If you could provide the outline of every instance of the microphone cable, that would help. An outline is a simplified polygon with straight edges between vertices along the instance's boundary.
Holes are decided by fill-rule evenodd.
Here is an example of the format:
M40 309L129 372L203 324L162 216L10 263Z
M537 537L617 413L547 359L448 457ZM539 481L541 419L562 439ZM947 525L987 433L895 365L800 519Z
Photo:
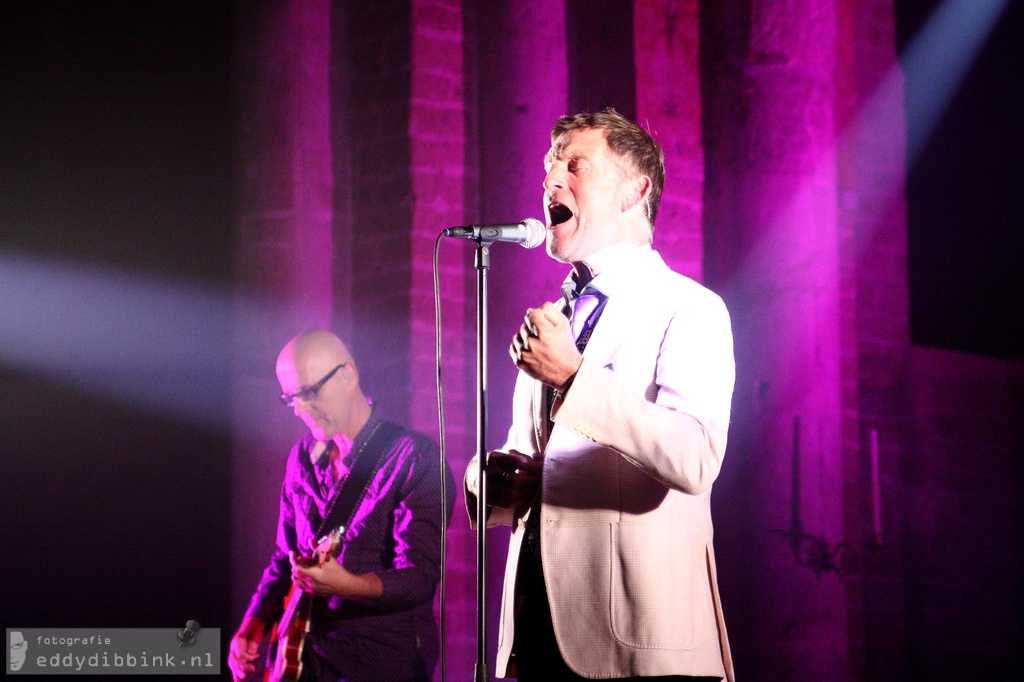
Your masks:
M447 643L446 634L446 623L447 551L446 546L448 522L447 495L445 424L442 383L442 326L441 322L442 312L439 275L439 248L444 232L437 234L434 246L432 262L435 309L435 334L436 376L439 428L439 461L441 480L441 504L440 553L441 571L439 585L439 622L441 682L446 682Z

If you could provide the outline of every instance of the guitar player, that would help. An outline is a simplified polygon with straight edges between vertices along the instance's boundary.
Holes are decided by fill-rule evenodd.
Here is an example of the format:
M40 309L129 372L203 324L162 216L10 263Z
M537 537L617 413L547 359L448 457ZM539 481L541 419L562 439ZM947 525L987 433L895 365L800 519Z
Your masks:
M281 495L277 545L230 647L228 662L236 681L247 678L263 666L257 661L259 647L264 638L280 636L285 623L272 627L285 611L286 596L292 588L312 596L308 634L301 632L296 661L283 662L289 673L274 673L274 661L269 661L269 679L407 682L431 680L437 660L439 643L432 605L440 574L440 544L442 536L441 477L437 444L428 437L382 419L360 387L358 368L343 342L331 332L312 329L286 343L277 360L276 372L282 391L281 399L311 431L294 445L288 458ZM309 559L310 548L326 533L337 532L337 558L329 552L322 559ZM454 502L454 485L446 466L448 518Z

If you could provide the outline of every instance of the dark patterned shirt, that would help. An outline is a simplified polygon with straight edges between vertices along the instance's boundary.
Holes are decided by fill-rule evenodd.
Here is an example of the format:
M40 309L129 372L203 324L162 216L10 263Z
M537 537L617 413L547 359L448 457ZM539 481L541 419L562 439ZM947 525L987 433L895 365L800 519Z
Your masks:
M378 466L344 536L338 561L353 574L376 573L383 583L383 595L371 604L335 597L314 599L312 622L305 657L306 670L313 679L388 682L431 678L438 656L438 634L433 612L433 598L440 575L441 509L441 475L437 443L422 434L400 427L401 437L391 443ZM307 553L333 494L340 490L348 474L344 474L325 495L321 485L321 476L309 455L317 441L308 435L295 444L289 456L281 496L276 550L246 611L271 623L279 619L292 581L288 552ZM354 440L351 453L358 453L379 419L376 411ZM451 472L445 464L447 487L446 509L449 519L454 501L454 485ZM368 451L359 456L376 456Z

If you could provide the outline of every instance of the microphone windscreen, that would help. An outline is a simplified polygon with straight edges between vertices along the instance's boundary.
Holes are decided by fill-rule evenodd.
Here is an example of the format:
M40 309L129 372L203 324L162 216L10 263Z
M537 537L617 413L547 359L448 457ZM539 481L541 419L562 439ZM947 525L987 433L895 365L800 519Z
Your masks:
M526 230L527 236L526 240L522 243L523 247L529 249L534 248L544 243L546 230L544 224L535 218L527 218L522 223Z

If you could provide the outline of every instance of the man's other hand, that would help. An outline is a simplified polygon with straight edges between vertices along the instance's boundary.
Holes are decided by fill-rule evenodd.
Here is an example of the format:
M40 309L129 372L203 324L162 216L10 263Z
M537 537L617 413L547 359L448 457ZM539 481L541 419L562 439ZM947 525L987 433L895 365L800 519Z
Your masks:
M487 489L487 503L491 506L508 508L523 512L532 502L536 495L541 478L543 463L515 450L509 452L493 451L488 454L485 472Z

